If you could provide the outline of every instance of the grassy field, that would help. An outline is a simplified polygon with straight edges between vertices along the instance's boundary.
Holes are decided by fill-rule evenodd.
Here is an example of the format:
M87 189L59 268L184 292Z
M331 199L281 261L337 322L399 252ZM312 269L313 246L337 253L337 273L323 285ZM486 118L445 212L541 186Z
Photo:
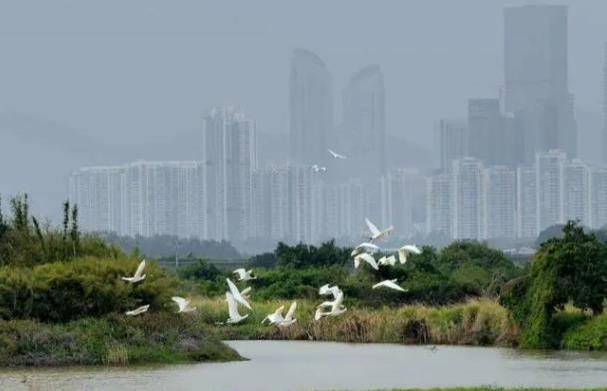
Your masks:
M388 307L374 308L349 308L345 314L335 318L324 318L319 321L314 321L313 316L317 302L299 299L296 314L297 322L289 328L283 329L273 326L264 326L260 324L263 318L281 305L288 309L290 301L277 301L252 302L253 311L242 324L215 326L214 331L219 339L250 339L311 340L345 342L377 343L436 344L472 345L516 346L518 339L518 330L505 309L495 302L487 300L471 300L465 303L438 307L432 307L421 305L407 305L395 308ZM211 326L228 318L225 300L197 298L193 303L200 310L192 316L198 321Z

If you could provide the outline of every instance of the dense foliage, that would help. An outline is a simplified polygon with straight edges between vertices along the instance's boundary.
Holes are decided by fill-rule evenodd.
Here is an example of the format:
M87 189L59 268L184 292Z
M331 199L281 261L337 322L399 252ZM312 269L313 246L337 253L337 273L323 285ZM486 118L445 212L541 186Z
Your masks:
M354 271L350 248L340 248L331 240L318 246L300 244L292 246L280 242L274 252L262 254L251 258L248 267L254 267L258 278L251 282L254 297L260 299L274 299L317 298L318 287L324 284L338 284L344 291L347 301L371 305L387 304L392 305L413 302L422 302L432 304L442 304L460 301L467 297L494 296L499 284L519 275L521 271L500 252L477 242L455 242L438 253L431 247L425 247L421 255L412 255L406 265L382 266L376 271L364 264ZM215 269L209 274L210 265L202 262L180 271L181 276L199 281L200 292L208 296L222 295L225 290L225 277L232 277L230 271L222 273ZM402 293L383 289L373 290L369 288L378 281L396 278L408 292Z
M553 237L542 244L529 268L526 277L514 282L503 295L502 301L511 311L514 317L522 326L521 346L533 348L546 348L557 347L561 340L562 328L557 326L554 315L568 303L583 311L591 311L595 314L601 314L607 290L607 245L597 239L593 233L585 233L582 227L570 221L563 229L563 237Z

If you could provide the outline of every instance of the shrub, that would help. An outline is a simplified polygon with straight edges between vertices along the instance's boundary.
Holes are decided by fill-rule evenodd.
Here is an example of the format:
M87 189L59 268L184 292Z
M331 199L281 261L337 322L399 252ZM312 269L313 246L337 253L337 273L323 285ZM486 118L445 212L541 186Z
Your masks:
M33 318L43 321L64 322L88 316L98 316L113 312L122 312L142 304L150 304L152 309L160 309L169 303L171 289L177 282L163 270L153 264L146 267L146 278L144 283L133 285L121 280L121 276L131 275L137 266L138 260L116 259L100 259L89 257L77 261L48 263L30 268L0 267L0 316L5 319L19 319Z

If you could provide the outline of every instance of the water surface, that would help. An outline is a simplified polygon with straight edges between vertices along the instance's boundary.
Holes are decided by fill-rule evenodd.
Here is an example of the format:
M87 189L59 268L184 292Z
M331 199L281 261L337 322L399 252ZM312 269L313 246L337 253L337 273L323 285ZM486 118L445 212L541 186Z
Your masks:
M385 344L357 344L273 341L230 341L230 345L251 361L240 362L180 365L174 366L127 368L98 368L30 369L0 372L0 389L23 390L124 390L128 389L155 390L188 390L247 391L348 389L473 386L488 385L510 387L599 387L607 385L607 355L569 352L522 352L511 349L441 346L434 350L425 347Z

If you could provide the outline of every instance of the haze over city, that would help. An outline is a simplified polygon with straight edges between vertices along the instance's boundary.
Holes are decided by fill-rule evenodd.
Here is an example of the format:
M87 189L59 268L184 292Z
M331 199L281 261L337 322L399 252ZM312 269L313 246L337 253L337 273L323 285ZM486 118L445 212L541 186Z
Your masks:
M527 1L399 1L379 3L348 1L293 3L276 1L203 3L187 1L173 3L138 1L126 3L83 4L71 2L38 3L38 13L32 15L25 4L4 5L0 18L0 36L4 54L0 101L2 194L30 193L34 209L57 222L60 202L68 197L68 176L79 168L89 166L114 166L137 161L186 161L205 160L202 146L203 118L215 107L233 106L255 124L257 167L280 166L293 159L289 152L289 135L293 128L289 88L295 50L303 49L318 57L326 69L330 91L326 146L343 147L331 138L359 125L350 121L344 107L349 84L356 73L368 66L377 66L383 80L383 127L386 133L385 170L398 168L417 169L422 177L441 167L439 131L441 120L467 119L469 99L504 97L504 7L534 4ZM566 75L575 108L577 155L589 164L601 163L603 115L603 71L607 28L602 19L607 7L602 1L568 2L556 1L549 4L566 5ZM338 182L352 174L331 166L326 177ZM360 172L364 167L353 161L350 169ZM313 164L314 160L294 158L300 163ZM423 201L410 207L423 210ZM316 155L317 164L328 163ZM418 225L427 217L418 215ZM424 231L420 225L410 232ZM346 145L345 150L357 151Z

